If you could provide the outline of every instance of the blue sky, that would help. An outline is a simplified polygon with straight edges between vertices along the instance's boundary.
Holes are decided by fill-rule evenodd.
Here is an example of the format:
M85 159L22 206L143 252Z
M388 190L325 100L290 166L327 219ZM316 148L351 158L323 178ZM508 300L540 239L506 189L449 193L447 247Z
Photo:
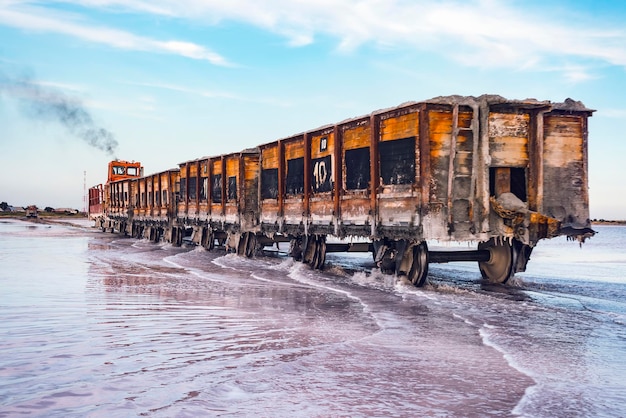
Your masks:
M83 208L84 172L88 186L105 181L107 163L112 157L143 162L147 173L158 172L197 157L232 152L407 101L453 94L467 95L498 94L508 98L560 101L570 97L597 111L590 120L589 143L591 218L626 219L626 2L621 1L377 0L145 0L30 1L0 0L0 156L4 169L0 181L0 200L13 204ZM60 113L80 118L82 128L60 120ZM66 104L52 112L41 103Z

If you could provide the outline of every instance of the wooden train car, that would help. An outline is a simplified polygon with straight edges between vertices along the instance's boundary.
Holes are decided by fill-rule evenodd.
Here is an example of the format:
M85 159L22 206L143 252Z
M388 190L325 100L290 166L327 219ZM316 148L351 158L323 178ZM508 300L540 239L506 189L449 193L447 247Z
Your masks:
M212 250L216 239L230 248L237 248L240 244L242 233L245 241L257 236L252 233L258 223L258 178L259 156L258 150L250 149L239 152L215 157L206 157L179 164L180 170L179 200L177 206L176 228L184 229L191 237L191 241ZM179 230L177 235L179 244L183 232ZM249 243L249 254L256 243Z
M531 99L511 101L495 95L477 97L449 96L405 104L316 129L233 154L196 159L179 164L178 180L161 173L139 179L125 179L108 183L110 218L126 208L126 193L138 195L125 221L132 231L156 225L163 231L149 237L164 238L179 245L185 236L211 250L216 241L250 257L261 247L281 241L290 241L290 254L315 268L323 268L326 252L353 249L357 245L326 242L329 236L337 238L356 237L371 240L365 246L383 272L405 275L417 286L425 283L429 262L477 261L484 279L504 284L515 272L524 271L534 245L541 239L564 235L582 240L593 234L589 219L587 180L587 120L594 111L570 99L561 104ZM428 240L479 242L476 251L428 251ZM177 180L176 200L168 209L154 197L164 193L163 183L170 192Z

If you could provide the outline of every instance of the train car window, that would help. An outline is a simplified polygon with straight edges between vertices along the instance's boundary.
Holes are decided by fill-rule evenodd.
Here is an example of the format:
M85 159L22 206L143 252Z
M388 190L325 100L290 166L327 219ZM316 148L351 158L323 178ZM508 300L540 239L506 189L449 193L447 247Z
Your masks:
M166 205L168 202L168 198L167 200L168 193L166 188L162 193L163 195L162 202L163 200L163 205Z
M135 167L128 167L127 170L127 174L131 176L136 176L138 175L137 168ZM121 174L123 174L122 172Z
M228 178L228 191L227 189L228 200L236 200L237 198L237 180L236 176L232 176Z
M199 195L200 200L205 201L207 200L208 182L208 178L206 177L202 177L201 180L200 193L200 197Z
M161 205L160 200L161 194L157 191L154 196L155 198L155 206L159 206Z
M314 193L329 192L333 190L332 175L332 168L331 155L321 158L313 159L311 163L312 167L312 188Z
M293 159L287 161L286 189L286 193L290 195L296 195L304 193L304 157Z
M222 199L222 175L220 174L216 174L212 176L211 187L212 202L215 203L221 203Z
M125 167L121 166L113 166L112 168L113 174L118 175L124 175L125 173Z
M415 180L415 136L403 139L379 142L380 174L381 178L384 185L389 185L412 184Z
M345 163L346 173L345 177L346 187L347 190L360 190L368 188L370 180L370 151L369 147L364 147L345 151Z
M490 189L490 195L495 196L503 191L497 191L496 179L498 176L498 170L504 177L504 186L499 186L505 188L505 191L508 191L512 193L522 201L526 203L527 199L526 170L527 169L518 167L508 167L504 168L496 167L490 167L489 185Z
M180 189L179 187L180 192L179 193L181 200L186 200L187 194L187 189L186 185L187 183L187 179L185 178L181 178L180 181Z
M263 169L261 172L261 199L278 199L278 168L272 168L270 169Z
M190 177L186 180L188 180L189 185L188 196L189 194L189 199L194 200L196 199L196 191L197 177Z

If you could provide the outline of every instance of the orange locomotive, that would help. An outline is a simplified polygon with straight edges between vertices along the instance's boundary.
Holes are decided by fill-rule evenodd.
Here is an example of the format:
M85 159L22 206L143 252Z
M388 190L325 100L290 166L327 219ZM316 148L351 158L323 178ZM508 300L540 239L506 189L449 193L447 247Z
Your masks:
M110 190L101 184L89 188L88 193L88 215L90 219L103 219L106 214L106 202L110 201L112 197L108 193ZM119 160L114 160L109 163L108 168L108 176L106 185L123 179L136 178L143 176L143 168L139 162L131 162Z

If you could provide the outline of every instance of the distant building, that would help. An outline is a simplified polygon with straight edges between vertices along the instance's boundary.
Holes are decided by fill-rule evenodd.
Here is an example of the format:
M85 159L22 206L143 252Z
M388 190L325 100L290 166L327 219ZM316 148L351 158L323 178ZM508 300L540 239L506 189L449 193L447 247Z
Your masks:
M38 210L37 206L33 205L31 205L26 208L26 217L29 218L37 218L38 216Z
M79 212L79 210L71 208L55 208L54 211L56 213L74 214L78 214Z

